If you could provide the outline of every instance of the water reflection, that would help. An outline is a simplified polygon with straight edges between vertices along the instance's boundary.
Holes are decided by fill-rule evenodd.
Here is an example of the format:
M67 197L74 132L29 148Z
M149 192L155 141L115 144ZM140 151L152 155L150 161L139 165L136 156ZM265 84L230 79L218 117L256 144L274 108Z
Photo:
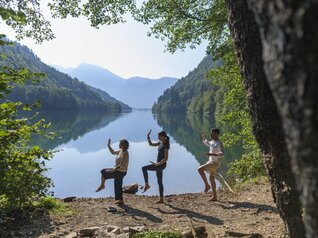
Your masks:
M204 132L209 139L209 133L211 128L215 127L214 117L208 117L198 116L194 114L172 113L159 113L161 114L154 115L159 125L165 130L174 138L176 142L185 147L187 151L194 155L195 159L201 164L206 163L207 157L203 155L208 149L202 142L201 137L201 133ZM222 170L224 174L227 170L227 165L231 162L240 157L242 153L242 147L239 145L230 148L226 148L225 155L222 161ZM222 139L222 133L228 129L226 128L220 128L221 134L220 139Z
M54 158L47 164L50 169L49 175L53 180L55 185L53 189L57 197L75 196L80 197L94 197L113 196L113 180L106 184L107 188L99 193L94 192L100 181L100 169L114 166L114 157L107 149L106 145L108 138L112 138L112 147L117 150L119 139L126 138L130 143L129 153L130 159L127 175L124 179L124 185L135 183L144 184L141 167L149 163L149 160L155 160L157 155L157 149L148 145L146 135L149 129L153 131L151 138L157 141L157 133L162 130L166 130L171 139L171 147L168 164L163 177L165 188L165 194L173 194L199 192L203 190L203 183L197 171L197 167L208 159L202 155L208 149L202 144L200 135L202 130L208 133L214 123L212 119L194 117L178 114L162 114L154 115L149 111L134 111L130 113L108 114L94 113L90 112L84 113L48 113L44 115L45 119L52 122L52 128L61 136L60 140L49 141L37 138L33 141L51 149L58 147L61 151L55 154ZM158 195L158 187L155 174L150 172L149 177L150 189L147 195Z
M92 111L40 111L38 118L42 118L45 119L46 123L51 123L49 130L57 133L57 137L55 139L51 140L44 139L42 136L34 136L32 139L33 144L39 145L45 149L53 149L72 140L75 141L79 138L85 135L86 133L106 127L109 123L125 115L126 114L120 113L111 113Z

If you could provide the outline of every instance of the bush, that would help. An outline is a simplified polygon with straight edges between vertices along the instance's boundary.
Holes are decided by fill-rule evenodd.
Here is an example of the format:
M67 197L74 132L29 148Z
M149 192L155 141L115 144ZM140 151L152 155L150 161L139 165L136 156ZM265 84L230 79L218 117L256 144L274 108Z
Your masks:
M51 158L54 153L44 150L37 146L30 146L30 139L32 134L40 134L45 135L44 132L48 127L43 120L35 121L35 115L30 117L21 117L19 112L24 111L29 111L34 107L17 102L4 101L6 96L10 91L14 83L20 83L40 76L42 74L30 73L25 69L20 69L16 70L5 67L0 67L0 99L3 99L0 103L0 205L12 209L20 209L32 204L33 198L38 195L44 195L51 184L51 180L45 176L47 170L45 166L45 161Z
M39 201L33 203L36 207L40 207L46 209L50 211L54 214L57 215L57 214L70 215L74 214L75 211L71 209L68 205L58 199L55 198L50 196L44 196L40 198Z
M244 182L245 181L254 178L259 177L267 175L266 174L265 168L263 162L262 157L259 150L257 150L247 154L243 154L242 159L238 160L234 160L236 161L230 163L230 168L228 172L229 177L233 177L240 181Z

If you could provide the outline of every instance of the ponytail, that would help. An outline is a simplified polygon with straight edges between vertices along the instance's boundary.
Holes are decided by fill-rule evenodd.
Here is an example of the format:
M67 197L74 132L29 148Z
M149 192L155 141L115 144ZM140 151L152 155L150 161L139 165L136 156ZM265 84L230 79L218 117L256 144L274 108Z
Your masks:
M168 135L167 135L165 131L162 131L158 133L159 135L164 137L165 139L164 145L169 148L170 148L170 139Z

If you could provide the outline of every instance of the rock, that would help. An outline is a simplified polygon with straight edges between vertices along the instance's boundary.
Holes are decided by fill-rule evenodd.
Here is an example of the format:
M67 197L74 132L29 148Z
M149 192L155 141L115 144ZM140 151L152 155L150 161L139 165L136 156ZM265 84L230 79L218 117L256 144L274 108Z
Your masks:
M115 207L112 206L108 207L107 211L110 212L114 212L112 213L117 212L117 208Z
M79 235L82 236L90 236L96 231L100 228L98 227L89 227L87 228L82 229L79 231Z
M135 194L138 190L138 185L136 182L135 184L127 185L128 186L123 186L123 192L128 193L130 193Z
M182 236L181 234L182 238L193 238L193 235L191 231L189 230L190 231L186 231L182 232Z
M120 228L116 228L111 231L113 234L119 235L121 233L121 229Z
M130 227L130 229L133 229L140 232L147 231L148 230L146 226L137 226L133 227Z
M75 232L73 232L65 236L65 238L76 238L77 237L77 233Z
M208 237L208 235L206 231L206 228L203 226L195 226L194 229L197 238L204 238ZM194 237L192 229L189 229L189 230L182 232L182 238L192 238Z
M133 237L133 235L138 233L141 232L132 228L129 229L128 237L131 238Z
M206 233L206 228L203 226L196 226L194 227L196 234L202 234Z
M63 199L63 202L72 202L77 198L74 196L70 196L72 197L67 197Z
M106 228L107 233L108 232L111 232L115 229L119 229L119 227L118 226L108 225Z

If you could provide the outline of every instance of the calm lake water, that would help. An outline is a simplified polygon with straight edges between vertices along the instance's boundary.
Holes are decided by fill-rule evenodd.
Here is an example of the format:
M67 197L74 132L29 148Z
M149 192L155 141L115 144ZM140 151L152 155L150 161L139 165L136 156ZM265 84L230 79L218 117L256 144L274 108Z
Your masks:
M48 175L53 181L55 186L51 189L56 197L62 198L67 196L86 197L97 197L114 196L113 180L106 181L106 188L98 193L94 192L100 182L100 169L114 166L115 156L110 153L107 147L108 138L110 138L113 149L118 149L118 141L122 138L126 138L130 143L129 153L130 157L128 172L124 179L124 185L128 185L133 183L144 184L141 167L149 164L149 160L156 161L157 147L152 147L148 145L146 137L148 130L152 129L151 139L157 142L157 133L164 129L170 137L171 144L168 163L163 176L165 191L165 195L174 194L199 192L203 190L204 185L197 171L198 166L208 160L204 155L208 148L201 143L201 131L205 131L208 135L209 129L214 126L214 121L207 118L192 118L181 114L163 114L155 115L150 111L134 111L129 113L111 114L104 114L88 112L74 113L46 113L41 116L52 122L52 130L57 131L61 138L50 141L34 138L35 143L49 149L60 149L46 166L50 168ZM159 195L155 172L149 171L149 183L151 187L145 195ZM227 153L223 161L222 174L226 169L226 164L241 154L234 149ZM140 189L137 194L142 194Z

